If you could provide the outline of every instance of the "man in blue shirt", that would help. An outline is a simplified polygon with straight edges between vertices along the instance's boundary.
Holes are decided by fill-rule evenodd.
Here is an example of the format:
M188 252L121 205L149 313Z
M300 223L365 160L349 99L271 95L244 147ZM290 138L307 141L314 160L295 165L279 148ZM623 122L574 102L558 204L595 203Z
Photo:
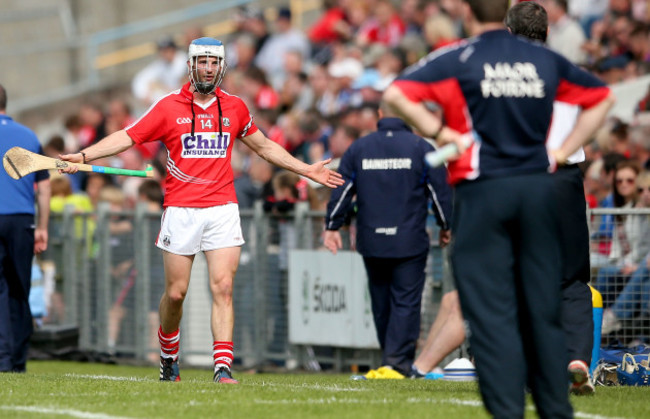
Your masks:
M29 174L18 180L12 179L3 168L0 172L0 188L2 195L0 202L0 372L25 372L29 341L33 330L32 316L29 305L32 260L35 253L39 253L47 249L50 191L49 174L46 170ZM5 88L0 84L0 155L4 155L12 147L19 146L33 152L42 154L41 146L35 134L26 127L13 121L6 113L7 94ZM35 189L37 194L38 218L35 225Z
M343 186L333 191L327 209L324 245L334 253L343 246L338 232L352 206L352 199L356 194L357 216L357 250L362 255L368 276L372 310L379 343L383 352L382 365L391 369L392 378L416 375L412 367L420 328L420 308L425 276L424 270L429 250L430 238L426 231L429 200L441 229L440 242L442 246L448 244L451 212L451 190L447 182L447 172L444 167L432 169L423 161L425 154L434 150L432 146L414 133L401 119L395 117L387 106L381 105L377 131L355 141L347 150L341 159L339 171L345 181ZM370 373L366 378L379 378ZM377 370L382 374L385 368Z
M467 322L482 396L487 410L497 418L524 417L524 389L529 385L540 417L572 418L572 409L568 400L566 347L560 321L561 248L554 181L548 172L556 162L561 164L593 135L613 103L609 89L598 80L548 49L511 35L503 24L509 5L509 0L463 0L464 25L474 37L432 54L404 72L385 92L384 99L425 135L434 138L441 144L454 143L461 153L459 158L449 164L451 182L455 184L452 257L452 264L464 317ZM573 130L560 148L549 155L546 149L546 135L550 124L554 100L579 105L583 109ZM429 101L438 103L443 110L445 124L424 106ZM466 138L472 138L471 146L465 146Z

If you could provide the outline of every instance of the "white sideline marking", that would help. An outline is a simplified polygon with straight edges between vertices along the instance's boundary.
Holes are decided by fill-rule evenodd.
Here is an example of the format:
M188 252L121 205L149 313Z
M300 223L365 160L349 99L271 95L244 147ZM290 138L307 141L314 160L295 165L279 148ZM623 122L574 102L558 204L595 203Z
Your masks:
M626 418L617 417L613 417L603 416L598 414L594 414L579 412L574 412L574 416L577 418L592 419L624 419Z
M97 375L81 374L68 373L64 374L65 377L76 378L89 379L98 380L121 381L130 381L139 382L154 381L148 378L138 377L111 376L109 375Z
M0 406L0 409L4 410L37 413L41 414L60 415L64 415L86 419L127 419L129 418L118 416L114 416L102 413L95 413L69 409L63 409L33 406Z

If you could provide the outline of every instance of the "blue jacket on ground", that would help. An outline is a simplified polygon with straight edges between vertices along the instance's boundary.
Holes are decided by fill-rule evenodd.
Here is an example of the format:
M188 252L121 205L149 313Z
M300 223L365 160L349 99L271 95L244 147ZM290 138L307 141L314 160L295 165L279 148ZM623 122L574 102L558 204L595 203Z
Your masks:
M430 168L423 159L426 153L435 150L426 140L414 134L408 125L399 118L383 118L378 123L378 130L355 141L344 154L338 169L346 183L334 190L327 208L326 229L337 230L343 225L346 215L351 208L353 196L357 195L357 251L365 257L382 257L397 258L415 256L429 249L429 237L425 229L429 201L441 229L449 229L452 206L452 193L447 181L446 167Z

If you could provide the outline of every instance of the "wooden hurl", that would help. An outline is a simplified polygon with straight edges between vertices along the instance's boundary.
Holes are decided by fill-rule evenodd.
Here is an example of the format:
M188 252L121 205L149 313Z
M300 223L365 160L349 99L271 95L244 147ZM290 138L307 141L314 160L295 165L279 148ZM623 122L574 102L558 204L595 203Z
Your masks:
M81 171L102 173L118 175L153 178L153 169L149 164L145 170L133 170L94 165L73 163L37 154L20 147L13 147L6 152L3 158L3 165L5 170L9 176L15 179L19 179L30 173L41 170L53 170L64 169L68 167L75 166Z

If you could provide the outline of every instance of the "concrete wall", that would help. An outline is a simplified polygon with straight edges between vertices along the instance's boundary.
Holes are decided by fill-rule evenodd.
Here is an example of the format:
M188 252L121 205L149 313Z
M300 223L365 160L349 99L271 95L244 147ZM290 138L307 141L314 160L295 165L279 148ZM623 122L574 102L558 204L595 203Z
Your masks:
M86 49L75 47L75 42L81 44L90 36L102 31L210 2L206 0L83 0L0 0L0 10L4 10L0 17L0 81L8 91L10 113L12 104L31 102L40 95L63 89L88 77L90 64ZM75 110L80 102L89 98L101 101L111 97L128 95L130 81L135 73L153 59L153 55L146 55L98 71L101 86L83 97L78 96L45 106L31 107L24 111L11 113L16 119L35 128L45 124L44 132L49 135L48 125L59 125L63 118ZM162 36L171 35L180 40L184 31L192 27L204 28L230 18L234 9L221 13L212 13L181 24L176 24L102 45L98 53L104 55L127 48L153 43ZM281 5L288 5L290 0L264 0L250 3L266 8ZM65 17L61 17L61 10L69 12L73 22L74 36L70 37L70 26L65 26Z

